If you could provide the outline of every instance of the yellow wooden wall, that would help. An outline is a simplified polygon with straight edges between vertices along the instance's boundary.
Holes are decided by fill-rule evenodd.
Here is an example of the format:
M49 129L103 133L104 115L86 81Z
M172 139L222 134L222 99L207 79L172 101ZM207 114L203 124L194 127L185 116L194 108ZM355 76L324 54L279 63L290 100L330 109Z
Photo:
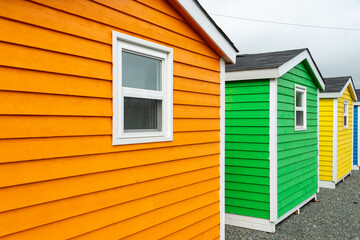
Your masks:
M333 99L320 99L319 104L319 163L319 171L320 177L319 177L321 181L332 181L332 176L333 154Z
M337 154L337 180L341 179L344 176L351 171L352 167L352 140L353 118L353 100L350 94L350 85L345 91L341 97L342 98L338 98L338 131ZM348 128L344 128L343 114L344 108L344 100L348 100L349 105L348 110L349 117L348 124Z
M192 237L214 239L219 237L219 120L220 114L219 57L209 46L166 1L162 0L64 0L35 0L31 1L13 0L1 0L0 5L0 118L0 235L1 239L118 239L122 238L135 239L161 238L174 239L187 239ZM174 48L174 140L170 142L116 146L112 146L112 29L117 31Z

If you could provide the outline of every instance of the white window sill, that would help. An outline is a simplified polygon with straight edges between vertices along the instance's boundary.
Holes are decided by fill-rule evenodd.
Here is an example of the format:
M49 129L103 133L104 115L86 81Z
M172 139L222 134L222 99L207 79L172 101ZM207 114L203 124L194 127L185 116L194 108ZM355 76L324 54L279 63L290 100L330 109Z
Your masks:
M147 143L164 142L169 141L173 141L173 137L171 136L164 136L162 137L153 137L135 138L113 138L113 140L112 144L115 145L123 145L132 144Z
M308 129L305 127L295 127L295 129L293 130L298 131L305 131Z

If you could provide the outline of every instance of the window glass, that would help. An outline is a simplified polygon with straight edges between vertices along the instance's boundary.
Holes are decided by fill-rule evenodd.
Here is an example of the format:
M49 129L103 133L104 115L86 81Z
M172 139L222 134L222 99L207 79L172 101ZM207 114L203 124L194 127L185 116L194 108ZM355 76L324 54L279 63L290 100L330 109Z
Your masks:
M151 130L156 130L161 131L161 125L160 121L161 111L161 101L157 100L126 97L124 99L124 128L125 132L127 131L144 129Z
M304 112L302 111L296 111L296 126L303 126L304 124L303 120L303 116Z
M296 106L298 107L302 107L302 99L303 93L301 92L296 92Z
M128 52L122 51L122 86L127 87L143 89L152 90L161 90L161 60L140 55Z

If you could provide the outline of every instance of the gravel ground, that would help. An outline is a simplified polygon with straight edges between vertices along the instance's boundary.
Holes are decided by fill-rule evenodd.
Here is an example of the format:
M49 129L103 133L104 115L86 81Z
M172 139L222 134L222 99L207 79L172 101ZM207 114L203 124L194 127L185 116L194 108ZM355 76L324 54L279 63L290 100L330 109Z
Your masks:
M337 184L335 189L328 189L320 188L320 192L318 195L319 202L310 202L301 208L300 215L293 214L277 225L275 233L269 233L226 225L226 240L241 239L251 240L264 239L289 239L293 240L297 239L301 240L306 239L310 240L319 239L333 240L348 239L355 239L360 240L360 171L352 171L352 176L348 176L345 181Z

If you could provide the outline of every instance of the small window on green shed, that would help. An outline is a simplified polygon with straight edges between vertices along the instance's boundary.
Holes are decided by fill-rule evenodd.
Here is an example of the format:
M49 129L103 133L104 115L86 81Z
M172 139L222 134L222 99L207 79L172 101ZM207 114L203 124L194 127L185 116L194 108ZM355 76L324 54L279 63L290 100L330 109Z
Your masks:
M348 128L348 101L345 100L344 103L344 111L343 118L344 128Z
M306 129L306 87L295 85L295 97L294 101L295 109L295 131L307 130Z

